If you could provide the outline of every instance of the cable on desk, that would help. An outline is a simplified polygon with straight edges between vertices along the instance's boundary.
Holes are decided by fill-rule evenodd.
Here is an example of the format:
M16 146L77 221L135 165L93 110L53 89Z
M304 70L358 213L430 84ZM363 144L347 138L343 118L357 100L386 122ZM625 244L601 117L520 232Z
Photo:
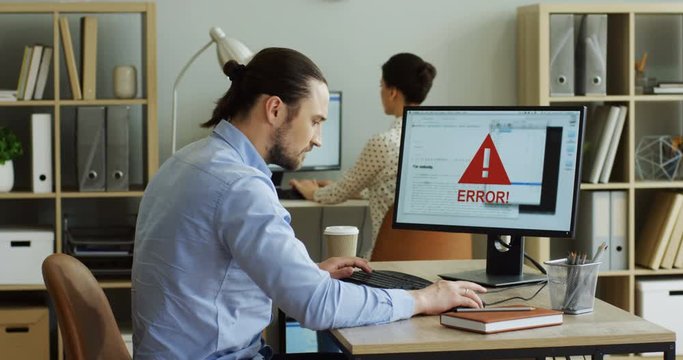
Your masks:
M496 305L505 302L512 300L519 299L517 300L529 301L536 297L540 292L547 284L547 282L543 282L542 286L530 297L526 298L521 296L516 296L497 301L493 302L486 302L486 306ZM506 289L502 289L495 291L489 291L486 293L494 293L499 292L510 289L511 288L504 288Z

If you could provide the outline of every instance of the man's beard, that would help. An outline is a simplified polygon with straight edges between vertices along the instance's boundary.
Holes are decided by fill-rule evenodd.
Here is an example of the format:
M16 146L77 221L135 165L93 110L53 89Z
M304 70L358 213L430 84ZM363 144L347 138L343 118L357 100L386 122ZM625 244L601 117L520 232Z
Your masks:
M288 153L285 144L289 129L291 128L291 122L288 121L275 131L273 145L270 149L268 154L270 163L280 166L285 169L290 171L297 170L301 165L303 161L298 155L300 154L293 155Z

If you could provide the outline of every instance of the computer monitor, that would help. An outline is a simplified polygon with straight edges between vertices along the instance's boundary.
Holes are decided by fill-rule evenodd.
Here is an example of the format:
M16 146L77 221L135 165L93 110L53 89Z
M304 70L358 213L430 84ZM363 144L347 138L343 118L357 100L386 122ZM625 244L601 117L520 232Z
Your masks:
M408 107L404 109L393 222L395 228L488 234L486 271L480 270L451 274L440 274L442 278L473 281L488 286L504 286L546 280L543 275L523 273L524 236L573 237L579 188L581 161L580 155L585 115L585 107ZM499 240L510 235L510 243Z
M340 91L330 91L330 97L327 118L322 128L323 142L323 146L319 147L315 147L307 154L301 168L297 171L316 171L339 170L341 167L341 142L342 94ZM269 167L273 173L272 179L276 187L279 187L285 170L277 165L270 164Z

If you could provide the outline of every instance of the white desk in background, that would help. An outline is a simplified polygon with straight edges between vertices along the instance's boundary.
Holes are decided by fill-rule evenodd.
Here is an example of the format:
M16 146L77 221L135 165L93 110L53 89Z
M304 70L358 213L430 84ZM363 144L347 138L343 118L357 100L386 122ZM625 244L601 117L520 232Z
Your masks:
M370 245L368 241L371 235L371 221L369 217L368 200L350 200L337 204L323 204L306 200L281 200L281 204L290 212L292 218L291 223L296 235L305 245L312 259L317 262L322 260L322 257L326 250L326 246L322 240L322 233L325 227L337 225L353 225L360 229L358 248L360 255Z

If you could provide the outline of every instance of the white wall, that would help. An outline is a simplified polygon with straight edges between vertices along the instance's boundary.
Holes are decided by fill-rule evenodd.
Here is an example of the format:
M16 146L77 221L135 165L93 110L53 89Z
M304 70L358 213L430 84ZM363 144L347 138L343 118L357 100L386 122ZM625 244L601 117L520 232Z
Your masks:
M534 2L518 0L483 1L465 0L290 0L285 1L267 0L234 1L216 0L164 0L158 2L159 112L161 159L166 159L170 152L171 87L176 75L190 56L209 40L208 30L212 26L220 26L230 36L240 39L255 51L270 46L292 47L306 54L318 64L328 79L330 88L344 91L343 118L343 168L350 168L369 136L387 128L392 120L383 114L379 98L380 66L392 55L398 52L414 52L434 64L439 72L425 105L503 105L516 103L515 27L516 7ZM216 63L214 51L205 53L189 71L179 91L179 147L207 134L197 125L209 118L215 102L227 89L229 85ZM334 178L337 173L325 174Z

